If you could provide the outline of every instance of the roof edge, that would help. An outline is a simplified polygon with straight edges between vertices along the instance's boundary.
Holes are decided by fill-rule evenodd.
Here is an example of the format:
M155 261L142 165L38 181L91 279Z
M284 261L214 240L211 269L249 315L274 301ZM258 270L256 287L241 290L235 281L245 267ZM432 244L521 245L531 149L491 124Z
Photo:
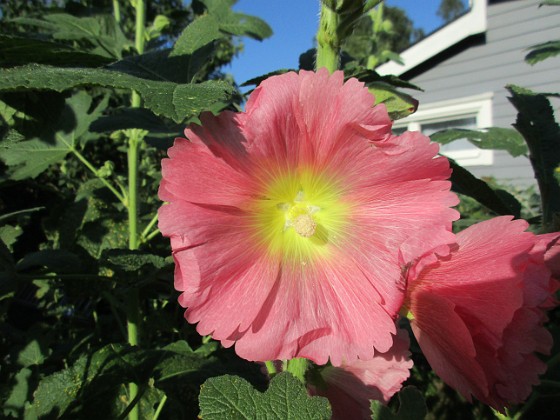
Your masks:
M470 11L449 24L420 41L404 51L400 55L403 60L404 65L391 61L380 66L375 69L379 74L384 75L392 74L398 76L414 68L443 51L465 39L470 36L483 33L487 30L487 0L472 0L472 5Z

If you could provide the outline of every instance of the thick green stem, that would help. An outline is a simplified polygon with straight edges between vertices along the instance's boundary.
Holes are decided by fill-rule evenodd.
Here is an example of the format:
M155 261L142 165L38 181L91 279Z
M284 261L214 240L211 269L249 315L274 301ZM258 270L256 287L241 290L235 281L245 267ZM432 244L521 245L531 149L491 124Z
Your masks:
M295 358L288 361L286 370L296 377L302 382L305 383L305 373L307 369L308 365L307 359L303 358Z
M324 67L331 73L338 69L339 65L340 45L340 41L338 34L339 17L336 11L330 8L322 1L321 6L319 29L317 35L317 44L316 69Z
M131 130L128 145L128 209L129 231L129 249L133 250L138 249L139 244L138 227L138 174L139 158L138 154L141 139L137 130ZM132 288L126 300L127 323L128 343L133 346L139 345L140 306L138 288ZM144 50L145 13L146 7L144 0L136 0L134 5L136 18L135 23L135 46L138 54L142 54ZM129 383L129 397L131 401L135 401L139 398L138 389L138 385L135 383ZM132 107L141 107L141 99L139 95L133 91L131 101ZM137 404L128 413L129 420L138 420L139 414Z
M128 143L128 205L129 237L129 249L133 250L138 249L138 196L138 165L139 163L138 152L140 140L136 130L131 130L131 132Z

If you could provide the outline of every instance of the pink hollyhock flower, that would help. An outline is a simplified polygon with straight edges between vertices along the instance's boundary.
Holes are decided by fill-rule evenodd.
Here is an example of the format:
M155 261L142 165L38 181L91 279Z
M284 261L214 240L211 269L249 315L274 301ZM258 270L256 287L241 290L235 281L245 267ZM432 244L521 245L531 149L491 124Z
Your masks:
M439 259L411 270L406 304L412 315L412 328L422 350L433 369L443 380L470 400L471 395L500 411L507 405L521 402L530 394L532 386L538 384L538 375L545 371L546 366L534 353L548 354L552 344L551 334L542 326L546 318L543 308L551 306L552 294L557 285L544 261L548 238L544 239L525 231L527 223L520 220L511 221L511 217L498 217L470 227L457 235L457 244L448 255Z
M216 117L208 113L201 116L202 126L192 125L184 132L189 140L178 138L162 163L161 199L170 203L159 210L159 228L170 239L176 264L175 287L182 292L178 302L187 309L186 320L197 325L199 334L210 334L226 346L234 345L239 357L259 361L304 357L321 364L372 358L375 351L388 352L396 332L394 321L404 299L403 261L409 261L437 246L455 240L449 229L458 212L448 207L457 203L457 198L450 190L448 160L436 156L439 147L417 132L396 137L391 134L391 122L384 106L374 106L374 99L361 82L352 78L344 84L342 71L330 76L326 70L316 72L289 73L267 79L251 94L244 113L224 112Z
M410 354L408 350L409 344L408 334L403 330L399 330L394 342L394 346L386 353L378 353L369 361L358 360L348 363L343 363L338 367L330 366L320 369L320 378L315 385L308 385L311 395L319 395L328 398L332 408L333 419L371 419L370 400L377 400L387 404L392 396L402 388L402 383L409 377L413 362L409 358Z

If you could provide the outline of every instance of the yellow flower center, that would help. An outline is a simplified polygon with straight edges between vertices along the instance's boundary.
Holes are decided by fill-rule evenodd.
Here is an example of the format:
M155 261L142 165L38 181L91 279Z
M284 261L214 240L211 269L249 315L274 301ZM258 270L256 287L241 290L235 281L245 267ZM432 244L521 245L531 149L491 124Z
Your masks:
M299 170L278 176L264 184L262 196L250 204L255 240L272 254L281 256L284 261L299 265L306 265L319 257L327 257L332 251L332 245L336 245L344 235L348 221L349 204L343 201L341 185L330 177L309 169Z

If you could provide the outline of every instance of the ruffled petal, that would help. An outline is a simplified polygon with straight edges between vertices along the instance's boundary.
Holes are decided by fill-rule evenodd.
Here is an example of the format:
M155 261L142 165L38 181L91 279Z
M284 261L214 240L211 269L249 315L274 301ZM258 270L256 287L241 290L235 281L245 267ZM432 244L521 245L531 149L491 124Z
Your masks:
M521 402L529 395L532 386L538 384L538 375L545 371L545 365L535 356L535 352L548 353L552 343L550 334L542 325L546 318L543 308L550 303L554 288L550 271L545 264L546 243L531 233L525 231L528 223L508 217L498 217L469 227L457 235L457 245L448 256L439 258L438 262L423 265L423 269L414 271L414 277L410 278L407 305L414 316L412 328L425 355L434 370L442 379L469 399L471 395L500 411L507 405Z
M178 138L168 152L170 158L162 160L162 176L164 180L160 189L160 199L168 201L181 200L197 203L216 205L223 205L236 206L247 201L251 191L251 182L247 177L230 166L225 160L213 154L211 150L204 144L193 143L187 140Z
M402 388L402 384L409 376L413 363L409 358L410 354L408 350L409 340L406 331L400 329L389 352L383 353L378 353L370 360L358 360L342 364L338 367L330 366L321 369L320 374L324 384L318 384L312 388L312 394L327 397L331 405L333 413L333 419L350 419L371 418L370 400L377 400L387 404L392 396Z

